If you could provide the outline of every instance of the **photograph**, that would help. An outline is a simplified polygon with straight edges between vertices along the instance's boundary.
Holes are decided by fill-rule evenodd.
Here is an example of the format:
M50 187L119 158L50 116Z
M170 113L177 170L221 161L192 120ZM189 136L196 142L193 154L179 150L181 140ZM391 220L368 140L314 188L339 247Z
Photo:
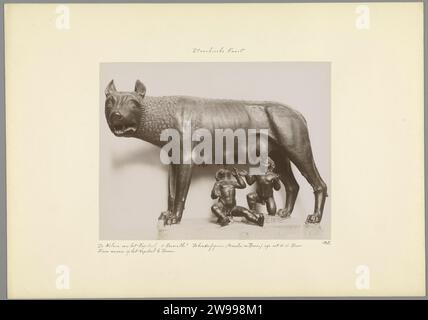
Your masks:
M103 63L100 67L100 179L99 188L100 240L130 240L152 239L156 240L209 239L330 239L330 226L331 216L328 189L330 182L330 62L273 62L193 63Z

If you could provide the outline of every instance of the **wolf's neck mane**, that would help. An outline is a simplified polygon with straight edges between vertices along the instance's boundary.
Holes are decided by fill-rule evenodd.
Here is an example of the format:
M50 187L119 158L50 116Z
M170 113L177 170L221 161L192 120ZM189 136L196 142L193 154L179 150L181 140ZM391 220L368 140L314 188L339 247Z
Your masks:
M141 118L140 125L136 134L136 137L143 140L159 146L165 143L160 141L161 132L166 129L174 128L174 97L150 97L146 96L143 101L142 106Z

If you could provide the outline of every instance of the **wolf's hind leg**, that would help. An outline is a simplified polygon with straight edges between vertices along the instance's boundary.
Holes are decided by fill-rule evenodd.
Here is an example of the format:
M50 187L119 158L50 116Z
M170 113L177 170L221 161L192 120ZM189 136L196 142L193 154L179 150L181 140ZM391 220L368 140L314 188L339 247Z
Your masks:
M295 165L313 188L315 197L314 213L307 217L306 223L319 223L322 218L325 202L327 195L327 188L326 184L321 177L315 164L311 147L307 125L304 118L295 114L292 115L280 108L269 110L269 114L271 121L271 126L278 140L278 144L282 150Z
M285 187L286 195L285 208L278 210L278 215L284 218L289 217L293 211L294 207L298 194L299 190L299 186L292 171L291 165L289 160L285 153L282 153L278 151L274 151L268 155L275 163L275 171L279 176L281 181Z
M317 223L321 222L322 217L324 209L325 202L327 195L327 185L323 180L320 175L313 159L312 152L310 146L303 152L293 152L293 162L312 187L314 191L315 202L314 209L314 213L307 217L306 223Z

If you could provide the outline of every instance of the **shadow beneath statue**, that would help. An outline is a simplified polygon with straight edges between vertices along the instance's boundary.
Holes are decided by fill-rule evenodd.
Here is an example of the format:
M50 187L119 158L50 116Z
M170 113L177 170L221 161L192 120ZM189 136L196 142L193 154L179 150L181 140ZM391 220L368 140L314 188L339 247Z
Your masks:
M168 166L161 163L160 158L159 152L159 148L151 145L146 145L142 147L125 153L117 153L112 155L111 159L113 168L116 169L120 169L129 165L140 165L156 167L164 169L166 171L168 170Z

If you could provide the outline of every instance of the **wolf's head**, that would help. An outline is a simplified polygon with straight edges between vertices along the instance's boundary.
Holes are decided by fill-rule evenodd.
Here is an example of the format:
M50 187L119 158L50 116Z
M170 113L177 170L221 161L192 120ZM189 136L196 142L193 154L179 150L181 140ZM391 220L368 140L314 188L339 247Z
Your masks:
M136 82L134 92L120 92L116 90L113 79L108 85L105 91L106 96L105 105L105 116L110 129L116 136L125 137L134 137L140 125L143 107L143 101L146 91L144 84L138 80Z

